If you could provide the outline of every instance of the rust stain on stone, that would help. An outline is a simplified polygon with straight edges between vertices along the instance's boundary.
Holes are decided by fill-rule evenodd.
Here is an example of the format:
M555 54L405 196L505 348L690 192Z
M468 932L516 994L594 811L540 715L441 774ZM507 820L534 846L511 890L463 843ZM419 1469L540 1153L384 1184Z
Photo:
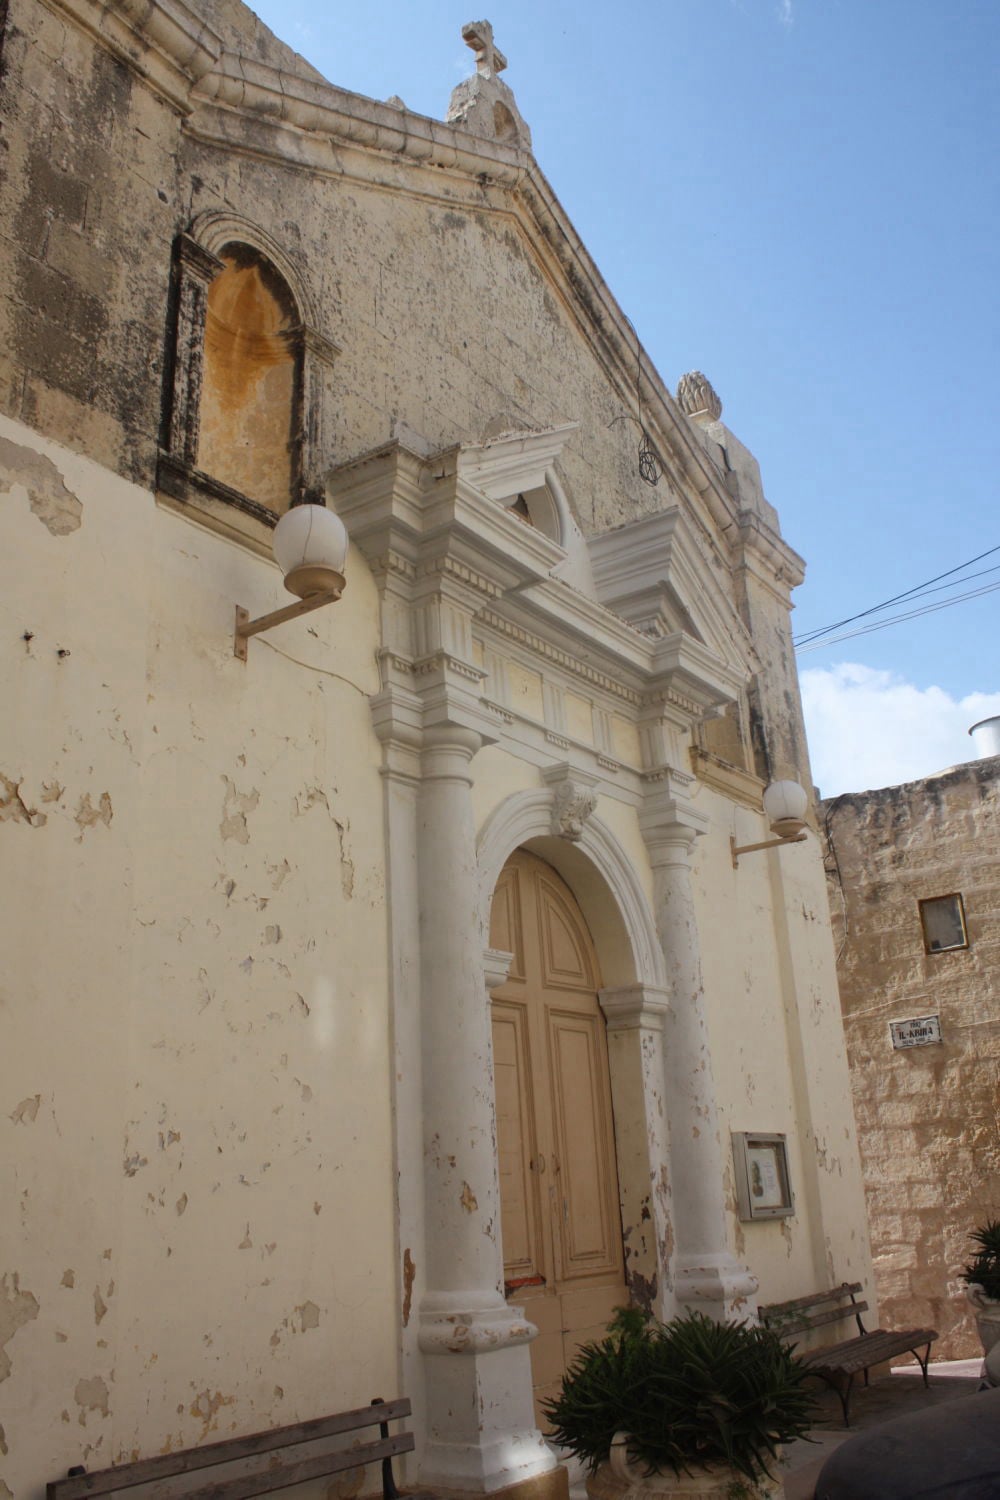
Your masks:
M402 1322L404 1327L408 1326L412 1304L412 1294L416 1268L409 1247L404 1250L403 1263L403 1285L404 1291L402 1313Z

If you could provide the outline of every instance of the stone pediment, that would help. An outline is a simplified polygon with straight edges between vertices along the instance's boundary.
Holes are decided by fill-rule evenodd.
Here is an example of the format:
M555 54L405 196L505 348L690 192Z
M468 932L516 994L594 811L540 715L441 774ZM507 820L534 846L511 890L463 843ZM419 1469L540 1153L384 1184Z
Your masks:
M647 635L657 639L681 632L706 647L744 678L757 668L757 651L748 631L697 542L693 526L679 506L673 506L589 540L589 547L596 590L600 602Z

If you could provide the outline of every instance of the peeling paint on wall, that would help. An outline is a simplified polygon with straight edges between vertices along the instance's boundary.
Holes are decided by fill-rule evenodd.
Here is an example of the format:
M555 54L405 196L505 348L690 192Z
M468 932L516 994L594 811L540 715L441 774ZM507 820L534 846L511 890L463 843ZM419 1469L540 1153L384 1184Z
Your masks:
M41 1098L40 1093L24 1098L17 1106L14 1111L10 1114L10 1118L14 1124L33 1123L37 1116Z
M60 472L48 457L0 437L0 467L7 473L0 476L0 494L9 494L15 486L22 486L27 493L31 510L53 536L67 535L81 527L83 507L79 498L68 489Z
M0 1383L11 1374L11 1360L5 1347L21 1327L38 1316L40 1304L31 1292L20 1290L19 1274L11 1271L0 1278Z
M107 827L112 822L113 810L110 795L107 791L100 793L99 803L96 808L92 805L90 796L87 792L82 796L74 819L82 832L76 841L81 843L83 832L88 828L93 827L100 823Z
M74 1398L80 1410L78 1422L85 1427L88 1411L97 1411L104 1417L109 1416L109 1392L105 1382L99 1375L88 1379L81 1378L77 1383L74 1392Z
M240 793L231 779L223 775L222 779L226 788L220 831L223 840L233 840L244 845L249 843L250 837L247 821L247 814L255 810L260 802L260 792L255 789L246 794Z
M320 1309L314 1302L308 1301L294 1309L300 1315L302 1332L319 1327L320 1318Z
M15 780L0 772L0 822L9 821L27 823L30 827L41 828L47 823L47 816L28 806L21 796L21 788L24 780Z
M218 1428L217 1414L222 1407L232 1405L234 1398L230 1396L224 1396L217 1389L212 1395L207 1388L196 1396L189 1408L190 1415L199 1419L205 1424L200 1437L204 1438L209 1432Z

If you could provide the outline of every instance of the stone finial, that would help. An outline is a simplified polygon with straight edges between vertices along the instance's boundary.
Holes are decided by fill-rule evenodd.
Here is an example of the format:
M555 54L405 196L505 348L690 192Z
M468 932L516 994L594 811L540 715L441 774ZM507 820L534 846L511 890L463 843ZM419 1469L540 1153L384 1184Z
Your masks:
M484 77L492 77L507 68L507 59L494 44L492 24L487 21L469 22L462 27L462 38L475 54L477 73Z
M682 376L678 385L676 398L679 405L686 415L699 422L717 421L721 418L722 403L712 386L705 376L699 371L692 371Z
M476 73L457 87L452 93L447 116L448 123L458 125L475 135L527 150L531 149L531 133L519 112L512 91L497 75L507 67L507 59L494 43L492 25L487 21L475 21L462 26L462 37L476 56Z

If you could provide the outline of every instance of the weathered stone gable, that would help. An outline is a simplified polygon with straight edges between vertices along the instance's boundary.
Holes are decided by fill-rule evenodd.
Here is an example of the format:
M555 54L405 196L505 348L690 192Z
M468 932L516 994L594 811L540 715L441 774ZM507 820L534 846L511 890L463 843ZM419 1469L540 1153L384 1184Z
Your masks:
M930 1325L940 1330L939 1357L973 1356L979 1347L958 1276L969 1255L968 1233L1000 1209L1000 1140L997 1105L1000 1094L1000 1031L996 1018L1000 989L1000 760L972 762L919 782L839 797L822 804L829 836L828 877L843 1011L882 1316L888 1325ZM969 948L925 953L918 901L954 893L964 898ZM942 1044L893 1051L888 1022L939 1014Z

